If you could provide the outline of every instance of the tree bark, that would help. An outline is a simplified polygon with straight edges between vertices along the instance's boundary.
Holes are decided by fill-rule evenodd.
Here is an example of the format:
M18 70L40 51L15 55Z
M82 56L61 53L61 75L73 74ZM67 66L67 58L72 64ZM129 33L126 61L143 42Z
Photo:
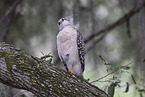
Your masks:
M15 47L14 46L10 44L0 43L0 82L5 84L19 89L23 89L31 92L37 96L41 97L44 96L79 96L79 97L83 96L95 97L93 96L100 97L109 97L106 93L97 87L91 84L87 81L83 79L78 78L78 77L67 72L49 63L45 60L40 59L29 55L20 49Z

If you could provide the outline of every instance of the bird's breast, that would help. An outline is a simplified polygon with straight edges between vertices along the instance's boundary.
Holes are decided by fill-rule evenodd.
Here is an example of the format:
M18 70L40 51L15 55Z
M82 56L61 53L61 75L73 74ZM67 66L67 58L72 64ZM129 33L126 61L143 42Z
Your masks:
M59 33L57 37L57 47L58 45L60 52L61 50L61 54L63 54L67 56L68 55L72 52L77 52L77 33L75 29L73 28L68 28L70 29L65 29L59 32Z

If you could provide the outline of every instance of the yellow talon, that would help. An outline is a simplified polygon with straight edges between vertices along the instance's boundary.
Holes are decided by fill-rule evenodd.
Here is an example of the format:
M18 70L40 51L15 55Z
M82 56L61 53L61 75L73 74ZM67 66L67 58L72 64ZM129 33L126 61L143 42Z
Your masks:
M73 70L73 66L72 64L72 69L68 72L75 75L74 71Z
M68 72L75 75L75 72L74 74L73 69L72 69Z

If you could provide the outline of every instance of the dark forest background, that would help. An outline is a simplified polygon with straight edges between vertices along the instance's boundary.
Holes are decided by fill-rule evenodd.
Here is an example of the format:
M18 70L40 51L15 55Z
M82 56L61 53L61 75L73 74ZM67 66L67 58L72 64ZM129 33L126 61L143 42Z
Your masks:
M145 0L0 0L0 42L4 42L6 43L13 44L27 52L27 53L36 57L40 57L49 53L53 56L53 63L61 68L64 68L58 57L56 46L56 37L59 30L57 26L57 21L62 17L64 17L72 23L82 34L84 38L86 46L86 65L84 75L85 79L87 79L91 82L104 76L109 74L110 75L100 80L93 83L100 88L105 91L107 91L107 87L113 82L119 82L115 89L115 97L144 97L145 95L145 56ZM0 82L0 97L4 94L4 97L18 97L23 96L30 97L34 95L24 90L19 90L5 85ZM115 73L108 74L114 70ZM121 66L127 66L121 69L120 70Z

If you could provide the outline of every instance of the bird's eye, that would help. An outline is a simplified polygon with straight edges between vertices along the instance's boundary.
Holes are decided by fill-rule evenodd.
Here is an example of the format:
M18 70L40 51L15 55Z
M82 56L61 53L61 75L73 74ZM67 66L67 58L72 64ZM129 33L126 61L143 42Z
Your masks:
M64 19L66 18L62 18L62 21L66 20Z

